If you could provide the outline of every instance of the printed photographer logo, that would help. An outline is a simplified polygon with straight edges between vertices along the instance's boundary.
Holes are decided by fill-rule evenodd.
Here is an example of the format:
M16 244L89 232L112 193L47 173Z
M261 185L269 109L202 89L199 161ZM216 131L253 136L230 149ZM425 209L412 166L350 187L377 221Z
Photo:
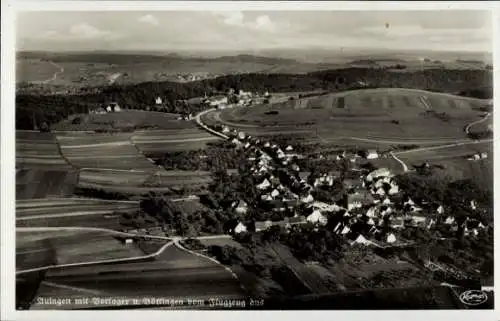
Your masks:
M459 298L462 303L467 305L474 306L479 305L487 301L488 297L486 293L482 291L478 290L469 290L462 293Z

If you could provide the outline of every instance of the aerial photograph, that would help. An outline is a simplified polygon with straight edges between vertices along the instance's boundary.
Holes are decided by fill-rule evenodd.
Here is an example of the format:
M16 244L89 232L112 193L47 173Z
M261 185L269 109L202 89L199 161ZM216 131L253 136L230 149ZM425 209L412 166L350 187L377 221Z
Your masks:
M491 11L470 10L418 11L201 11L23 11L16 14L15 119L15 233L15 310L415 310L494 309L493 154L493 22Z

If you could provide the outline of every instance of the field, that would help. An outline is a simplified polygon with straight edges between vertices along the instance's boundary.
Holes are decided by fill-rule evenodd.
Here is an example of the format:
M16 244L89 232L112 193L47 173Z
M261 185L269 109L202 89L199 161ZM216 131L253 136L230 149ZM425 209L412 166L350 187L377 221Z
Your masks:
M58 132L57 137L60 144L62 153L71 164L79 168L98 168L128 170L153 170L157 167L136 149L131 140L131 133L119 133L109 134L105 133L65 132Z
M94 227L114 229L120 228L119 220L118 216L113 215L114 211L125 212L134 212L139 210L139 204L134 202L128 202L81 199L44 199L17 201L16 206L16 227L50 227L67 226Z
M190 150L196 150L205 148L207 143L219 140L217 136L212 135L201 129L195 127L193 123L188 123L193 127L181 129L152 130L144 131L136 131L132 137L132 140L139 150L147 155L169 151L168 152Z
M52 197L61 197L71 195L78 179L78 174L70 164L62 157L56 140L54 135L50 133L44 133L21 131L16 131L16 199Z
M71 168L61 155L55 136L51 133L46 133L22 131L16 131L16 167L21 168L27 167L30 168L36 167L41 168L51 168L60 170L62 169Z
M38 59L23 59L17 61L16 66L16 82L37 82L35 83L46 81L52 78L54 74L61 69L51 63L47 61L42 61Z
M103 190L111 191L134 194L140 194L147 193L152 190L166 192L174 189L190 187L198 187L206 184L211 181L210 173L199 171L166 171L162 170L154 171L126 171L110 170L86 169L80 171L79 187L105 189Z
M16 231L16 270L19 271L40 267L38 257L45 257L50 254L54 262L51 264L66 264L105 260L126 258L144 255L135 245L126 245L121 242L108 233L92 231L78 231L72 230L71 233L59 234L53 231Z
M134 110L124 110L120 112L101 114L84 114L74 115L52 126L52 130L71 131L83 131L106 130L138 129L142 128L163 129L174 129L178 130L191 127L193 126L187 121L178 119L179 115L175 114L150 111ZM80 121L74 121L77 116Z
M209 122L222 122L251 134L262 132L268 134L273 131L300 132L310 135L312 140L319 140L324 143L338 143L347 139L385 144L431 144L452 142L467 139L464 129L465 125L477 119L480 113L473 109L484 105L485 101L417 90L403 89L372 89L338 93L306 98L269 105L261 105L249 108L236 108L210 113L204 118Z
M206 259L190 254L179 249L174 246L170 246L159 256L154 261L83 267L68 268L48 272L38 291L37 296L51 296L76 298L86 296L90 293L101 296L128 297L155 297L180 299L236 296L240 296L244 294L237 281L232 278L230 274L221 267ZM31 309L47 309L52 307L35 304ZM64 308L71 308L69 305ZM89 278L93 282L88 282Z

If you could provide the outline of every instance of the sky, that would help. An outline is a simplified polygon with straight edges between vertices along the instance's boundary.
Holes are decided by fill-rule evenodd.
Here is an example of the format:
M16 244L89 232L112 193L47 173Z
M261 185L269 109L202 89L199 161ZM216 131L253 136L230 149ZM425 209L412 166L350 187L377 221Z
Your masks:
M490 13L485 11L291 11L217 11L163 11L141 12L134 11L72 12L20 12L17 17L17 50L65 51L70 50L106 50L163 51L170 52L195 50L200 51L221 50L230 51L278 49L322 49L357 48L403 50L461 51L492 51L492 21Z

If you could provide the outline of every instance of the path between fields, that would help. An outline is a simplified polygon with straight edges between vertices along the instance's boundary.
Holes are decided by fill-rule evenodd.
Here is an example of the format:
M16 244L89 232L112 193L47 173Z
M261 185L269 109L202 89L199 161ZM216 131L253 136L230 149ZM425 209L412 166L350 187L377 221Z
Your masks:
M175 238L173 242L176 247L184 251L196 256L201 257L210 261L222 267L229 273L230 273L233 278L239 283L242 290L246 291L246 289L241 282L236 274L227 266L226 266L217 260L211 257L193 251L186 248L179 243L179 239Z
M474 125L481 123L485 121L491 116L491 112L488 112L483 118L474 122L469 124L465 129L466 134L470 134L470 128Z
M73 230L81 230L106 232L121 235L167 240L170 241L165 244L157 251L147 255L124 258L104 260L81 262L57 265L51 265L29 269L16 271L16 275L55 268L74 267L93 265L108 263L124 263L151 258L158 256L170 246L173 244L180 249L209 260L224 267L226 271L230 272L233 277L239 281L236 275L233 271L216 260L207 256L194 252L183 247L179 242L179 241L190 238L184 237L164 237L158 236L137 234L122 232L100 228L85 228L67 227L57 228L46 227L42 228L18 228L15 230L24 232L35 231ZM232 237L229 235L211 235L213 236L191 237L194 239L207 239L228 238Z
M62 74L64 72L64 68L61 66L51 61L48 62L57 68L59 68L59 71L55 72L53 76L52 77L41 82L41 83L45 84L50 82L56 80L58 75Z

